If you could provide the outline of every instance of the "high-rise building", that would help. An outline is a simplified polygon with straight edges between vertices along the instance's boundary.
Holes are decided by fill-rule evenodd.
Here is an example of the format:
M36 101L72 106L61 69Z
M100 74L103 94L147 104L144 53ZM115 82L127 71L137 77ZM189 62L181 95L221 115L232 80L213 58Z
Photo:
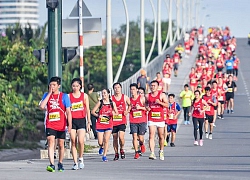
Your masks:
M29 23L30 24L32 28L37 28L39 24L38 0L0 0L0 30L2 30L11 25L13 25L17 23L20 23L22 27L23 27Z

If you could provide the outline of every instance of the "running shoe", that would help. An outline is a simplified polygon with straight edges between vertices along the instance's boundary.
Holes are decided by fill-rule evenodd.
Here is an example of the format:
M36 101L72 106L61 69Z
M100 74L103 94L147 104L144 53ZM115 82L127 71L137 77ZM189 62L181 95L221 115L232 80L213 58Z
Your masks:
M83 160L79 160L79 168L82 169L84 168L84 165Z
M207 138L209 138L209 136L207 132L205 134L206 139Z
M224 119L223 114L221 114L221 119Z
M121 159L125 159L125 153L123 149L120 149Z
M187 125L190 125L190 121L187 121Z
M141 153L145 153L146 149L144 144L140 145L140 147L141 151L140 149Z
M114 159L112 160L117 161L119 159L119 155L120 154L116 153Z
M229 110L227 110L228 115L229 114Z
M231 114L235 113L233 112L235 111L231 110Z
M199 142L200 146L203 146L203 141L202 138Z
M187 121L185 119L184 124L185 125L187 125Z
M106 156L103 156L102 159L103 162L108 162L108 160Z
M221 115L218 115L218 119L221 119Z
M139 155L142 156L142 154L141 150L138 150Z
M164 160L164 152L160 150L159 152L159 156L160 160Z
M99 150L99 155L102 155L104 150L103 149L101 146Z
M164 143L165 148L168 144L166 140L165 139Z
M216 127L215 123L213 123L213 127Z
M167 135L166 141L168 144L169 141L170 135Z
M63 164L62 163L58 163L58 170L59 172L63 172L64 170Z
M156 158L155 154L151 152L150 156L149 154L149 159L153 160L157 159Z
M171 148L172 147L175 147L175 144L174 143L170 143Z
M52 165L47 166L46 170L50 172L55 172L55 166L51 164Z
M200 145L198 143L198 141L194 141L194 145L196 146Z
M212 140L212 133L209 134L209 139Z
M135 159L139 159L140 156L138 152L136 152L134 158Z
M72 170L78 170L78 165L76 163L72 166Z

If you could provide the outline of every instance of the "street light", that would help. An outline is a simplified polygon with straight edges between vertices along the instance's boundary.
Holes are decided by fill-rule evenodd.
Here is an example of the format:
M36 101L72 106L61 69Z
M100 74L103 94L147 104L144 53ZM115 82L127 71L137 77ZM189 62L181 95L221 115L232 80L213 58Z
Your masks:
M57 8L57 7L59 3L59 1L57 0L46 0L46 7L53 10L56 8Z

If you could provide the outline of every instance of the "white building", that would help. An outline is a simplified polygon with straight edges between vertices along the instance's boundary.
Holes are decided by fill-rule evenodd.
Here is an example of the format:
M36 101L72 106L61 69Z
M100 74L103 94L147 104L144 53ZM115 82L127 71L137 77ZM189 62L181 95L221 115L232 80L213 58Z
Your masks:
M19 23L24 27L24 25L30 24L32 28L37 28L39 24L38 4L38 0L0 0L0 30L2 30L9 26L14 24Z

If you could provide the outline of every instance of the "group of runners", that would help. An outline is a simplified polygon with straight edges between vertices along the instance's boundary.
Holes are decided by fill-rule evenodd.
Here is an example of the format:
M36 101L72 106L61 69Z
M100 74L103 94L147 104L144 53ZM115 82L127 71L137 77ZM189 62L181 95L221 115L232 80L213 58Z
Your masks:
M181 111L181 106L175 101L175 94L167 93L158 78L150 82L150 93L146 94L144 88L140 87L135 83L130 85L131 98L122 93L122 85L118 82L113 85L114 95L111 96L109 89L104 89L100 92L102 96L91 111L89 107L89 96L81 91L82 87L82 81L78 78L73 79L71 84L72 88L72 92L68 94L63 93L59 91L61 81L60 77L51 77L49 85L48 92L44 94L40 104L40 108L46 111L46 133L48 144L48 152L50 164L47 168L48 171L55 172L54 155L54 145L57 139L59 150L59 154L58 171L64 171L63 167L65 128L67 126L70 133L71 141L71 150L73 158L73 164L72 169L75 170L84 168L83 154L84 150L84 139L86 131L90 131L91 119L91 115L96 117L96 130L99 147L99 154L102 155L102 161L107 162L107 155L110 138L112 134L114 153L114 160L122 159L126 158L124 149L125 141L125 134L127 123L127 116L129 120L130 132L133 139L133 147L135 151L134 159L138 159L146 150L144 134L149 130L149 159L156 159L155 150L155 136L157 136L159 141L159 149L158 156L160 160L164 160L164 147L170 142L170 147L175 147L175 137L178 121L178 117ZM183 90L180 95L182 99L182 107L184 111L184 125L190 124L189 118L192 117L194 129L194 145L203 145L203 124L205 120L205 128L206 138L212 139L212 134L215 121L217 116L223 119L224 109L227 109L227 113L233 113L233 100L236 89L236 83L232 80L237 80L237 75L239 60L235 55L236 42L235 38L231 38L229 29L227 28L223 31L217 28L212 28L210 33L203 40L199 40L199 54L196 60L196 67L192 69L189 77L191 83L185 85ZM177 49L172 59L167 56L162 67L175 66L175 62L181 62L181 58L180 53L181 45L178 45ZM167 79L171 73L163 73L163 77ZM195 34L201 30L190 32ZM223 73L224 67L226 68L226 73ZM200 136L198 143L198 132ZM177 70L175 74L177 77Z
M179 94L183 101L182 105L184 112L184 125L190 124L189 117L192 116L194 131L194 145L203 145L203 124L205 121L204 129L206 138L212 139L213 127L216 127L215 123L217 118L224 119L223 115L225 110L228 113L234 113L234 92L238 90L236 84L238 73L238 68L240 61L235 52L236 46L236 39L230 35L230 31L227 26L224 30L214 27L210 27L208 35L204 38L198 38L199 47L199 52L195 63L195 67L192 67L189 76L190 82L184 86L184 90ZM202 37L202 26L198 31L198 37ZM199 131L199 143L197 136L197 131Z

